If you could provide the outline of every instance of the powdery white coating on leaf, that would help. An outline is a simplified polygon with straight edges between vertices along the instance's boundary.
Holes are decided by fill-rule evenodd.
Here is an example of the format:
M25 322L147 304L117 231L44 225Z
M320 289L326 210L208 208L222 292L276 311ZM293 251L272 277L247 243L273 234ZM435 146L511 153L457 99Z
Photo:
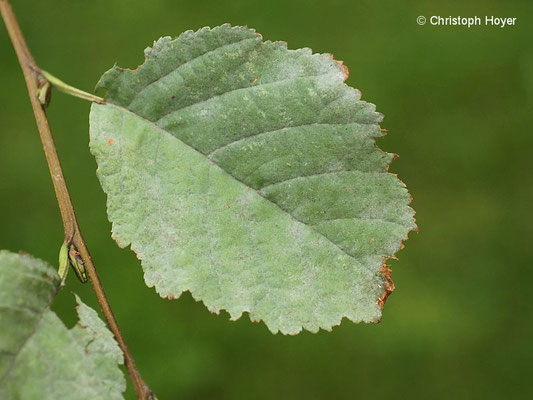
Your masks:
M123 247L130 245L142 262L146 283L164 297L176 298L187 289L213 312L225 309L234 320L247 311L253 321L263 320L272 332L297 333L303 328L314 332L321 328L330 329L344 317L356 322L374 322L380 319L383 294L391 287L382 269L386 258L392 257L415 224L406 186L387 170L393 155L380 151L375 144L375 138L384 135L378 124L382 118L373 105L360 100L360 93L344 84L347 69L329 55L312 53L310 49L290 50L281 42L265 42L252 29L224 26L185 32L176 39L162 38L145 51L146 62L133 72L115 67L103 75L98 86L107 89L107 105L93 104L90 117L91 135L90 147L97 160L99 180L108 196L108 212L115 240Z
M121 399L125 388L124 376L117 365L123 362L122 353L112 336L94 310L83 304L77 297L78 307L79 323L69 331L63 324L49 306L57 291L60 281L54 269L44 262L29 256L0 251L0 344L0 396L1 400L20 399Z

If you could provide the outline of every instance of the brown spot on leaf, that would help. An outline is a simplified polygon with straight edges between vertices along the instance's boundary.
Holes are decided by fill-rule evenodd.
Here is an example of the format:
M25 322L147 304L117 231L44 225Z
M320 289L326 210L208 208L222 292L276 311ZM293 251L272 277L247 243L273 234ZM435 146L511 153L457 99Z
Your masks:
M349 70L347 66L345 65L344 65L343 61L339 60L335 60L334 55L330 53L325 53L325 55L329 57L331 60L335 62L344 75L344 81L346 81L349 77Z
M380 271L380 272L384 278L384 291L378 300L378 306L383 310L385 302L390 294L394 291L395 287L393 282L391 278L391 271L389 266L384 263Z
M339 67L342 71L344 75L344 80L346 81L349 77L349 70L347 66L345 65L344 65L343 61L335 60Z

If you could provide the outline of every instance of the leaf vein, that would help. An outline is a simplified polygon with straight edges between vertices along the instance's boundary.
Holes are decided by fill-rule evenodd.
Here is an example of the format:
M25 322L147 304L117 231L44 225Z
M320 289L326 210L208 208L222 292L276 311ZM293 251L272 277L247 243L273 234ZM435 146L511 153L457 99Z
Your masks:
M171 115L182 111L190 107L191 107L206 103L219 98L239 91L254 90L258 88L263 88L266 86L283 84L289 82L294 81L298 79L314 79L323 77L331 74L331 72L321 74L312 76L298 76L280 80L270 82L260 83L253 86L249 86L241 88L237 88L221 93L215 95L208 98L204 100L187 105L171 111L165 114L155 121L152 122L158 124L164 119Z
M345 169L343 170L331 171L320 173L313 174L294 177L290 178L280 181L269 184L262 187L261 190L272 186L281 184L300 179L305 179L324 176L329 175L350 172L355 172L363 174L387 174L387 172L373 171L366 171L355 169Z
M178 66L167 73L154 80L150 82L139 91L135 95L126 107L129 108L134 101L148 88L177 71L188 65L192 62L200 58L211 54L219 50L230 46L235 45L247 40L256 40L256 38L245 38L240 40L223 45L198 55Z
M245 185L266 200L277 207L296 221L308 227L338 248L345 254L354 259L358 264L362 265L356 256L349 253L338 244L334 242L329 238L315 229L314 229L312 225L297 218L292 214L282 208L276 203L265 197L260 191L255 189L225 170L198 150L184 142L153 122L119 105L108 103L106 106L115 108L124 113L130 114L135 117L154 127L163 133L169 135L174 139L179 141L205 157L208 162L226 172L229 176Z
M396 222L379 217L369 217L355 216L353 217L343 217L327 219L324 219L312 225L315 226L320 224L344 220L350 220L371 221L375 220L377 221L384 222L396 225L401 227L405 227L405 226L397 222Z
M237 145L248 140L256 138L260 136L266 136L274 134L274 135L288 130L304 127L315 126L346 126L354 124L361 125L375 125L367 122L353 122L339 123L315 122L311 122L303 123L298 125L288 126L272 130L264 131L253 134L227 143L211 151L211 152L206 155L211 158L217 152L223 150L227 147L234 145Z

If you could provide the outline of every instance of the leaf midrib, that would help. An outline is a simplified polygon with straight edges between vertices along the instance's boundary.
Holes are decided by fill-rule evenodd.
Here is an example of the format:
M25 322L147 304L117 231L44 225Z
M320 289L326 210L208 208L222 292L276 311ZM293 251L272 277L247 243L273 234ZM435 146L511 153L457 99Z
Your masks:
M250 190L255 192L264 199L278 208L282 212L290 216L295 221L304 225L316 233L341 250L343 254L347 255L360 265L363 266L357 257L351 254L329 238L317 230L311 225L297 218L289 212L283 209L276 203L266 197L258 190L250 186L237 178L212 160L205 154L196 149L170 133L153 122L141 116L122 106L108 102L104 105L94 105L97 107L99 106L104 107L108 106L114 108L131 115L155 128L158 131L171 137L199 154L209 163L224 171L231 178L244 185Z

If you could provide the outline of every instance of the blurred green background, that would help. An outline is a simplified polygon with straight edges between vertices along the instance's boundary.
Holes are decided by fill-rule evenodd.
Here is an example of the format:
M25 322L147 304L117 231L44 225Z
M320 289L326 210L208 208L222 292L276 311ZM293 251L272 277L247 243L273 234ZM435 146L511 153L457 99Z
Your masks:
M143 49L161 36L227 22L252 26L267 39L288 41L290 48L310 47L316 52L331 52L351 69L349 84L362 90L364 99L374 103L385 116L382 126L391 132L378 145L401 156L390 168L409 186L421 233L413 234L396 261L391 262L396 290L387 303L381 324L358 325L345 321L331 332L303 333L295 337L272 335L263 324L252 324L246 316L232 323L226 314L215 316L186 294L176 301L164 300L144 285L139 263L131 251L119 249L111 239L105 206L106 199L95 176L96 163L88 151L88 103L55 92L49 110L50 121L81 226L126 340L144 377L160 399L351 399L355 398L466 399L532 398L531 380L533 319L531 287L533 178L531 164L533 112L533 1L330 1L173 0L129 1L100 0L36 1L12 1L36 63L73 85L91 91L101 74L115 63L131 69L143 61ZM56 201L18 62L3 26L0 30L0 249L24 250L55 264L63 233ZM509 16L519 18L514 28L418 26L417 15ZM75 321L73 291L90 305L98 307L89 285L82 286L73 275L53 306L70 327ZM134 398L130 387L126 396Z

